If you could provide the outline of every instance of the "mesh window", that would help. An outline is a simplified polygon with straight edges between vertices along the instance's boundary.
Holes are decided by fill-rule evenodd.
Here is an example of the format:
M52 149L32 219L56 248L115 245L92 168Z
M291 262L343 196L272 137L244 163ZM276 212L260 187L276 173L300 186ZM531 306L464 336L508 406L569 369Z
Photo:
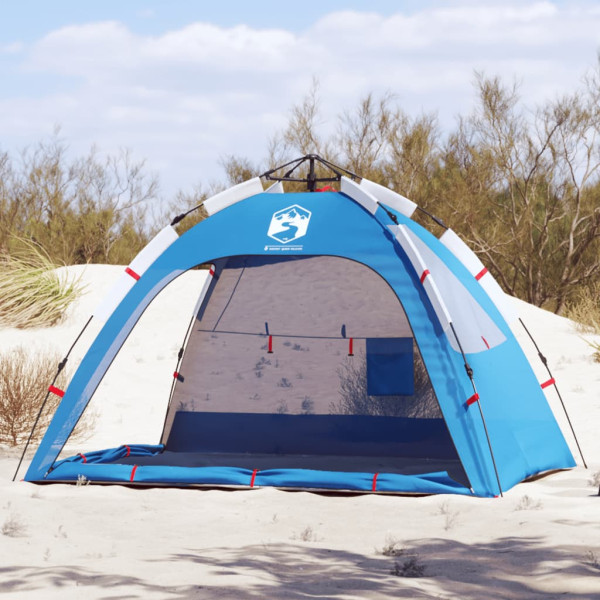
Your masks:
M167 415L163 439L168 451L184 452L319 456L435 457L456 459L456 455L403 308L395 294L380 276L362 264L336 257L250 257L232 257L216 263L216 276L190 333ZM315 467L308 461L295 466Z

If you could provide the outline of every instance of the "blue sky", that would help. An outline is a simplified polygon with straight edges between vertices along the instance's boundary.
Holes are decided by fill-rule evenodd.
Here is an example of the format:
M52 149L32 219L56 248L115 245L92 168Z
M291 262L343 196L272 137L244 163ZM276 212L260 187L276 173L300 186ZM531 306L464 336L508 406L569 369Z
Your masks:
M419 7L430 6L437 3L426 1L373 0L369 1L351 0L304 0L300 2L285 2L274 0L258 0L254 2L238 0L207 1L203 0L74 0L22 0L3 3L0 13L2 17L0 28L3 43L18 40L31 41L51 30L67 25L117 19L125 24L133 31L144 34L157 34L170 29L176 29L197 20L208 21L225 27L244 24L254 27L279 27L295 31L299 31L311 25L321 15L342 10L373 11L386 16L399 11L410 13Z
M242 154L258 161L266 155L267 139L284 126L292 105L301 101L315 76L319 81L324 132L334 132L339 111L351 110L366 93L393 93L399 105L411 115L435 111L444 130L452 128L458 113L464 114L472 107L474 69L520 82L523 99L532 105L573 89L595 63L600 43L600 2L467 0L415 2L383 0L278 2L130 0L124 1L26 0L0 3L0 149L14 153L52 133L57 124L74 154L85 152L94 144L106 153L127 147L160 176L164 196L223 178L218 159L228 154Z

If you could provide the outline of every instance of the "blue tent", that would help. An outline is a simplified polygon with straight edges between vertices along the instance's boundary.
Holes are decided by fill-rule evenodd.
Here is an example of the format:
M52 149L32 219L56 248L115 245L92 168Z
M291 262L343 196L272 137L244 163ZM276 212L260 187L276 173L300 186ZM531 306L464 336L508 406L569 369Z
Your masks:
M147 485L260 487L405 493L452 493L492 497L537 473L576 465L542 389L555 382L539 382L506 321L512 318L510 303L480 261L450 229L440 239L410 218L417 207L406 198L368 180L356 181L339 173L340 190L315 193L309 172L309 192L284 193L280 181L265 191L260 178L249 180L204 202L209 217L179 237L171 226L164 229L129 266L116 287L94 316L106 321L74 375L24 478L36 482L70 482L84 475L89 481ZM205 266L207 279L181 350L170 398L165 398L165 426L161 440L149 440L153 445L127 445L60 460L56 459L125 340L150 302L179 275L200 265Z

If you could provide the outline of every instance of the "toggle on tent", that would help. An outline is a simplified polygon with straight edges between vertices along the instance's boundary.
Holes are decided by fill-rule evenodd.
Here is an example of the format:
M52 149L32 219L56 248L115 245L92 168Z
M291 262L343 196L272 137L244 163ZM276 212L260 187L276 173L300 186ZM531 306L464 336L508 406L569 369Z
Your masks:
M315 155L307 155L216 195L202 203L209 216L179 237L172 227L187 215L179 215L134 259L93 317L105 322L66 389L49 388L62 399L24 478L34 482L71 482L84 475L91 482L148 485L258 487L403 493L450 493L495 497L524 479L545 471L571 467L576 464L546 399L555 379L539 382L508 324L518 318L507 297L481 262L457 235L432 216L446 231L439 239L411 218L419 207L399 194L338 167ZM153 445L127 445L57 460L59 454L129 333L152 300L180 274L202 265L207 277L182 345L169 399L165 398L164 429L160 440L147 440ZM284 194L283 183L306 184L307 191ZM263 181L275 183L263 191ZM244 386L234 384L244 374Z

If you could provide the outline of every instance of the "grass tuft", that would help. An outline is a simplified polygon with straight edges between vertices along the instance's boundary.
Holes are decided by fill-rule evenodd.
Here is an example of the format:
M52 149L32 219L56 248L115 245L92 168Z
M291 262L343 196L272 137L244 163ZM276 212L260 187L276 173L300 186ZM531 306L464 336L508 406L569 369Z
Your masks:
M57 354L41 351L29 353L21 346L0 354L0 443L16 447L26 442L43 402L47 395L49 385L54 379L60 359ZM48 425L60 400L58 396L50 394L35 431L33 439L34 443L40 439ZM71 439L81 439L86 437L93 428L94 420L93 414L87 413L77 426ZM63 369L54 385L64 390L68 379L67 375Z
M402 547L400 542L394 537L387 535L384 546L377 552L384 556L393 557L397 557L403 555L405 552L405 548Z
M0 530L2 535L13 538L25 536L27 529L25 525L21 520L16 514L12 514L5 520Z
M426 567L421 561L419 556L415 554L406 558L403 562L396 561L390 571L390 574L400 577L418 578L425 577Z
M58 266L49 257L42 247L30 240L18 239L18 249L10 254L5 252L0 255L0 297L3 301L0 305L0 325L19 328L52 326L62 319L68 306L81 294L79 279L71 280L58 274L56 270Z
M542 502L534 499L527 495L523 495L518 503L515 507L514 511L533 510L539 510L543 508Z

